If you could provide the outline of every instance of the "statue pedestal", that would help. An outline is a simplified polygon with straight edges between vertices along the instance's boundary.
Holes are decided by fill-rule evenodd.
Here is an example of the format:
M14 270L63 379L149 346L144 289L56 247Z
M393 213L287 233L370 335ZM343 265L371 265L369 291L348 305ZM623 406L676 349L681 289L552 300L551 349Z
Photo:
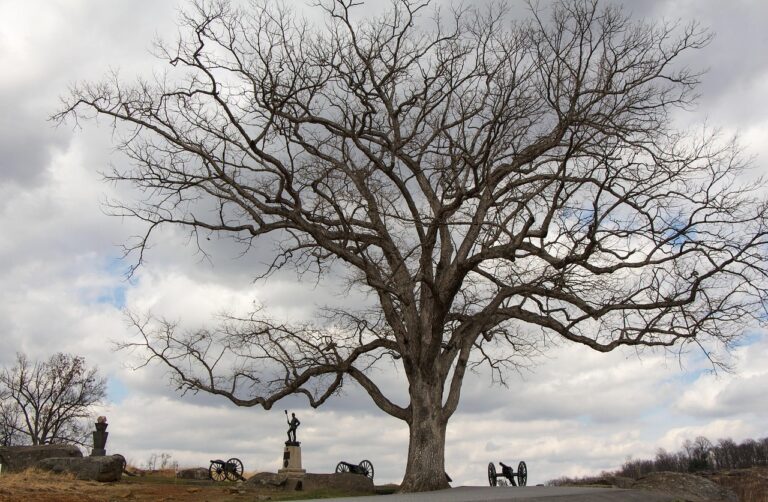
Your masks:
M99 418L105 421L100 421L95 424L96 430L92 432L93 440L93 447L90 456L105 456L106 454L105 445L109 434L106 430L108 425L104 416Z
M296 443L286 444L284 450L282 468L278 470L278 474L282 474L290 477L299 478L304 477L306 470L302 469L301 456L301 450L300 445L297 441Z

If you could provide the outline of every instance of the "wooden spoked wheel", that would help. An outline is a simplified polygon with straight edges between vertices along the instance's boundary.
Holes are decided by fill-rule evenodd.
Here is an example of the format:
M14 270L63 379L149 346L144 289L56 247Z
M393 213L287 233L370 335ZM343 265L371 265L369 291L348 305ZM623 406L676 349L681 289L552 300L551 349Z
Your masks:
M517 475L518 481L518 485L522 487L527 485L527 466L525 462L521 461L518 466L518 471Z
M230 458L227 462L225 472L226 478L232 481L237 481L243 479L243 471L244 473L243 463L237 458Z
M359 467L363 470L363 474L367 477L373 480L374 476L374 470L373 466L371 462L367 460L363 460L359 463Z
M209 469L209 475L212 480L217 481L224 481L226 478L226 474L223 462L211 462Z
M489 483L491 487L497 486L497 477L495 465L492 462L488 464L488 477Z

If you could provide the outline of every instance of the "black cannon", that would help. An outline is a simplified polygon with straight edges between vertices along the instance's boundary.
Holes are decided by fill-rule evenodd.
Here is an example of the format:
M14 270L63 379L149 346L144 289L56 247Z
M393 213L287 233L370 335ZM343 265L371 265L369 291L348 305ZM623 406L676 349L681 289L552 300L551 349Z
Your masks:
M511 467L499 461L502 471L499 475L497 472L495 466L492 462L488 464L488 477L490 486L497 486L498 483L497 478L502 477L507 479L512 486L526 486L527 482L527 467L525 462L521 461L518 465L518 470L516 474ZM515 476L517 479L517 484L515 481Z
M244 480L243 473L244 472L243 463L237 458L231 458L225 462L222 460L210 460L209 477L213 480L218 481L222 481L226 479L231 481Z
M353 464L342 461L337 464L335 472L338 473L350 473L363 475L373 480L374 474L374 468L370 461L366 460L362 460L359 464Z

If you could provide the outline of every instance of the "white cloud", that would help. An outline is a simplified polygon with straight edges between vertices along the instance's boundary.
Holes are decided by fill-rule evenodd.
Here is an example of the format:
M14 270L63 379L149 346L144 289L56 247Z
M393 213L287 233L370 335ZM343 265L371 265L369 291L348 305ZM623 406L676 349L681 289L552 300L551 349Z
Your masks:
M731 374L704 374L686 389L675 404L676 409L689 415L702 417L765 416L768 408L765 397L765 390L768 386L768 368L764 367L768 356L768 342L763 334L752 343L737 350L736 355L739 362L739 371Z
M765 424L749 424L740 419L729 419L727 420L716 420L700 425L692 425L681 427L670 428L659 441L659 447L667 449L669 451L675 451L680 449L680 445L686 440L691 440L699 436L703 436L713 441L716 439L729 438L739 441L749 438L753 438L764 437Z

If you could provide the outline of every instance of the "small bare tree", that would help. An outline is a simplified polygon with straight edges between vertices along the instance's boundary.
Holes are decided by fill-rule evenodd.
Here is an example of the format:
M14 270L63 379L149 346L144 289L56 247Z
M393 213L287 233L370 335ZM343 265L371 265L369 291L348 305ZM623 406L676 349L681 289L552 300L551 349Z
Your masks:
M427 0L394 0L390 9L374 18L357 19L360 1L318 0L317 9L326 22L314 25L267 1L240 10L223 1L200 0L182 17L183 33L177 43L157 47L174 68L155 80L130 85L113 76L100 83L75 86L55 120L107 117L124 139L118 145L134 161L132 167L118 167L108 178L133 185L149 195L136 203L114 202L114 213L146 221L148 231L130 246L139 267L154 231L165 224L187 228L197 243L213 236L230 236L246 248L275 246L274 260L264 275L286 266L302 272L342 274L374 301L367 311L327 309L321 322L297 326L273 321L259 312L230 319L217 329L186 332L171 322L132 315L140 336L136 345L171 369L178 388L222 395L237 405L270 407L289 394L304 394L312 406L322 405L349 378L361 386L381 410L408 423L411 433L403 491L444 488L445 427L457 407L466 370L486 362L498 379L532 349L530 334L577 343L605 353L620 347L700 347L718 366L720 350L738 339L746 322L764 315L766 255L766 206L756 192L763 185L738 183L747 163L735 143L706 132L686 133L672 128L672 114L692 106L700 74L679 63L681 55L707 45L710 35L696 25L634 23L619 9L588 0L563 0L542 10L532 5L528 19L512 23L503 5L429 12ZM388 362L400 367L408 381L408 402L394 402L378 387L370 368Z
M87 367L84 358L61 353L57 353L46 361L31 363L25 355L18 353L14 367L0 369L0 393L2 397L0 422L9 436L7 441L14 444L23 443L35 445L53 443L85 444L89 430L81 421L89 416L93 406L101 401L106 395L106 381L99 377L97 369Z

